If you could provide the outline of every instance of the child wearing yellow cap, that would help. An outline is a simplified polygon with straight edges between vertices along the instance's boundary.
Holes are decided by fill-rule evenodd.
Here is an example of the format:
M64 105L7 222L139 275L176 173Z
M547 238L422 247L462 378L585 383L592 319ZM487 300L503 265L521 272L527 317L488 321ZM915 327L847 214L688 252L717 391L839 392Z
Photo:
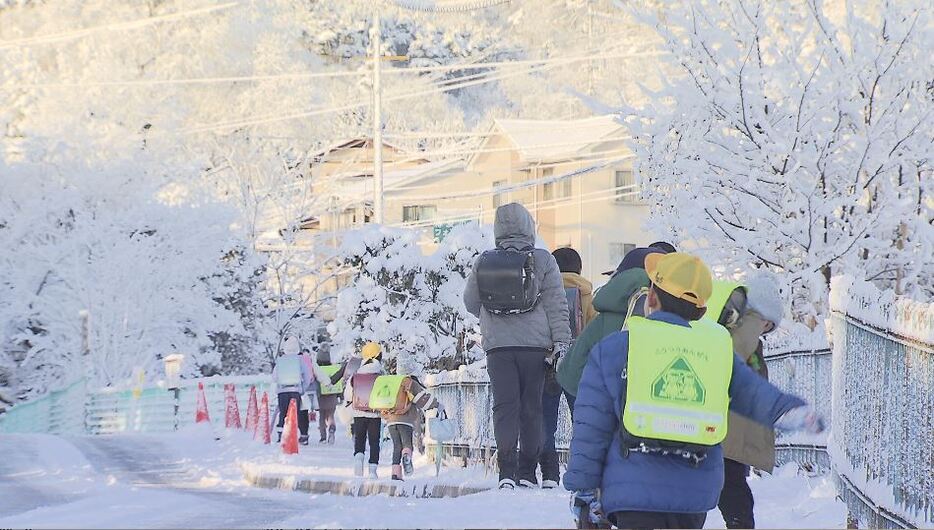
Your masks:
M380 453L380 443L382 424L380 413L371 410L363 404L369 402L369 394L376 377L385 373L382 364L382 350L379 344L372 342L367 342L360 351L362 361L359 367L348 379L349 383L345 387L345 400L352 405L353 415L352 431L354 440L354 472L356 476L363 476L364 467L365 451L369 445L369 478L378 478L377 471Z
M717 505L724 480L723 442L730 427L726 419L730 410L764 426L815 433L823 431L823 421L801 398L784 393L759 376L734 353L729 331L714 322L701 320L713 291L710 269L697 257L678 252L645 256L645 269L651 284L645 301L645 317L629 317L626 329L608 336L592 348L578 388L568 470L564 476L564 487L574 493L572 510L581 525L612 524L620 528L703 528L707 512Z

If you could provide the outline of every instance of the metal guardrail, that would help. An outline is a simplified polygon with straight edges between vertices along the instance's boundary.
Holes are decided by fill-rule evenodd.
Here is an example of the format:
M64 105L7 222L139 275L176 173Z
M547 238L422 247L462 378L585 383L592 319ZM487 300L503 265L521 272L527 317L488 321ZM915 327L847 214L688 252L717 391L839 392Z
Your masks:
M496 447L492 424L492 397L488 381L446 382L431 386L432 391L448 411L458 411L451 416L457 426L455 438L444 444L445 450L449 455L463 457L473 461L488 460ZM772 382L785 391L798 395L816 406L825 418L831 418L831 350L827 348L769 353L766 358ZM791 461L810 468L830 469L830 461L824 440L802 442L799 438L779 436L776 441L776 462L780 465ZM563 459L570 445L572 426L566 403L562 397L556 441L556 446Z
M890 330L869 324L849 313L834 311L830 319L834 341L833 368L833 412L834 432L830 448L835 478L842 498L846 501L852 518L864 525L883 528L912 527L930 527L934 521L934 346L902 336Z
M0 433L39 432L57 434L110 434L122 432L169 432L194 421L197 398L198 382L203 383L210 417L214 422L223 421L225 413L224 385L233 384L236 388L241 415L245 414L249 389L255 385L259 396L271 390L272 384L269 375L251 377L216 377L184 381L177 391L159 386L151 386L138 389L123 389L107 388L95 391L86 391L84 379L79 380L62 390L51 392L37 399L16 405L0 416ZM270 396L271 407L275 406L274 397Z
M84 414L83 410L86 392L84 379L78 379L62 389L50 392L41 397L25 403L17 404L0 416L0 433L26 432L60 434L80 434L85 432Z
M767 351L766 358L770 381L784 391L801 397L814 406L829 422L831 418L831 381L832 363L831 348L794 350L779 352ZM826 470L830 468L830 461L825 440L802 442L798 436L778 433L776 440L776 465L782 465L791 461L803 466Z

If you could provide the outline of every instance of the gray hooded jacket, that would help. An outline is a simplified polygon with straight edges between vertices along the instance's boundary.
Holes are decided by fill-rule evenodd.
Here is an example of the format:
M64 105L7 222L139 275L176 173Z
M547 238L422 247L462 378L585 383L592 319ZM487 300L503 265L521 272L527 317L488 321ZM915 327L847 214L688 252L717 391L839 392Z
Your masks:
M475 275L476 263L467 283L464 294L464 303L469 312L480 318L483 349L488 352L498 348L530 348L551 350L555 343L571 343L571 337L567 300L561 274L554 257L547 250L535 248L534 253L535 271L541 290L541 296L533 310L525 313L505 315L491 313L481 306L480 295ZM534 222L528 211L521 204L511 203L499 207L496 212L494 230L497 248L522 250L534 247L536 238Z

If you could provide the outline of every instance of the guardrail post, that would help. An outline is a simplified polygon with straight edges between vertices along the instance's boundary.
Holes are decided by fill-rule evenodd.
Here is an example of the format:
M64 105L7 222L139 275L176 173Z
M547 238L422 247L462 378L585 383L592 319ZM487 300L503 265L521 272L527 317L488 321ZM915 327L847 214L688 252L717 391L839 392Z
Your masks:
M178 432L179 424L180 395L180 388L177 387L172 389L173 393L173 430Z

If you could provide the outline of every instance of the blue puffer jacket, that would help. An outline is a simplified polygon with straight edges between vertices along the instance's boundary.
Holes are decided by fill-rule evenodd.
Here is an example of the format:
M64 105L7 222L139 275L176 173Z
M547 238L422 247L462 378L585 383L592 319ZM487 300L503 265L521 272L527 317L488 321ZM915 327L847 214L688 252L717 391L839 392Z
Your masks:
M601 489L602 505L606 514L622 511L641 511L687 513L707 512L716 506L723 484L723 460L720 445L712 447L697 468L681 457L634 453L623 459L620 450L619 424L626 387L621 375L628 359L628 332L616 332L598 343L591 352L580 383L573 417L574 425L568 470L564 477L565 488L571 491ZM752 371L740 358L735 356L729 390L731 398L730 409L757 422L770 426L784 413L805 403L799 398L782 392ZM686 327L687 321L672 313L656 312L648 318Z

